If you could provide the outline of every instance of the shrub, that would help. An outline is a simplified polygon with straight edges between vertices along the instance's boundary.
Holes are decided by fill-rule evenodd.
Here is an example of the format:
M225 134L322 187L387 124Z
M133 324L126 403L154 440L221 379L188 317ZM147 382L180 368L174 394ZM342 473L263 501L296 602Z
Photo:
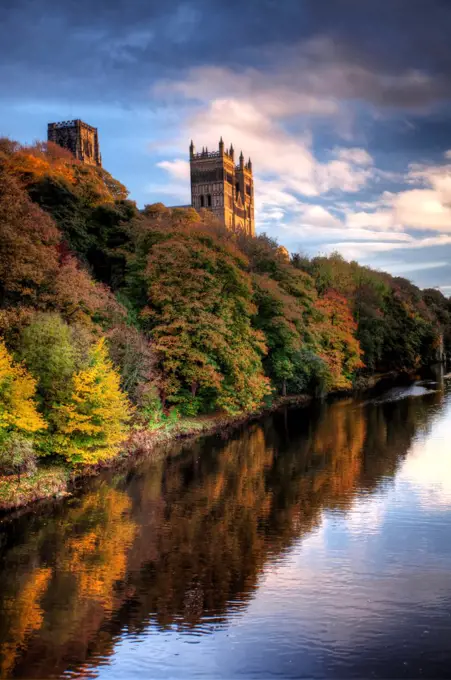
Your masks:
M36 454L34 450L32 441L19 434L13 434L8 437L3 437L0 441L0 471L4 474L8 475L17 474L20 480L20 475L24 474L28 476L32 475L36 470Z
M156 387L155 385L149 384L142 392L140 396L139 407L139 414L147 429L152 430L158 429L165 426L175 424L179 418L179 412L178 408L174 407L167 412L164 409Z
M308 349L301 349L292 356L293 369L292 378L288 381L288 391L293 394L308 393L317 396L321 396L327 393L331 388L332 382L332 378L329 367L326 362L312 351Z

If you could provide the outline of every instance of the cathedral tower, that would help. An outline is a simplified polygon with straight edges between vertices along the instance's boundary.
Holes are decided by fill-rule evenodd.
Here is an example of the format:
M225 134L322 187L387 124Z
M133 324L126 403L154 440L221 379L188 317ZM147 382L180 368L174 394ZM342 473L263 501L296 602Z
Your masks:
M80 120L74 120L48 124L48 140L72 152L76 158L84 163L91 165L101 166L101 157L99 148L98 133L97 129L88 125Z
M235 165L233 145L227 150L221 137L218 151L209 152L207 147L197 154L192 141L190 147L191 193L192 206L196 209L205 208L210 210L230 229L243 229L248 235L255 235L254 212L254 193L252 167L250 158L246 164L241 151L238 165Z

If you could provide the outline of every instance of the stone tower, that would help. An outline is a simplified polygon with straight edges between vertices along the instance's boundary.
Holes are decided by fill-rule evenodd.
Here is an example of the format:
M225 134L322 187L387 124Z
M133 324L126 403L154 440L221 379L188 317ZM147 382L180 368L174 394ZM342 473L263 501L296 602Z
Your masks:
M196 209L205 208L210 210L230 229L243 229L248 235L255 235L254 210L254 194L252 164L250 158L246 164L241 151L238 165L235 165L233 146L226 150L221 137L218 151L209 152L206 148L197 154L192 141L190 147L191 193L192 206Z
M78 119L77 120L67 121L48 124L48 140L72 152L77 159L84 163L91 165L101 166L101 157L99 148L98 133L97 129Z

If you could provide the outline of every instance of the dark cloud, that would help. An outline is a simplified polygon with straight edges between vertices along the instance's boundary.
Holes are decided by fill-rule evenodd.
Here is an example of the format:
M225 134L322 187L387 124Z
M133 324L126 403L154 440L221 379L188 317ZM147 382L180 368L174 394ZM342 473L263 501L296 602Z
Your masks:
M295 4L288 3L285 10L279 11L274 3L263 0L243 2L232 0L226 3L205 0L157 2L150 0L67 0L63 2L14 0L4 7L0 31L0 60L2 64L2 81L17 94L23 93L23 87L26 83L34 94L63 91L67 94L73 88L84 88L86 95L97 92L102 79L108 79L108 88L101 88L101 94L120 94L123 98L157 78L170 72L175 73L197 64L214 63L224 64L236 61L240 52L283 37L294 40L299 36L299 10Z
M308 0L306 4L312 31L321 31L348 45L353 52L358 52L367 65L377 63L382 67L390 69L419 68L429 68L439 73L447 74L451 64L451 53L449 47L449 34L451 27L451 5L448 0L392 0L388 2L367 0L323 0L319 2Z
M163 76L180 74L190 67L209 64L231 66L262 65L267 49L270 62L278 50L290 49L316 36L328 37L336 52L325 56L347 65L359 66L361 70L349 70L347 90L380 106L387 105L409 107L447 98L451 92L451 52L449 48L451 21L451 3L438 0L319 0L230 0L226 3L215 0L169 0L165 2L150 0L22 0L4 0L0 30L0 77L8 95L17 97L30 96L80 96L123 101L144 95L152 81ZM414 77L402 84L394 76L410 69L424 70L429 76L429 80ZM321 56L313 53L312 60L318 60Z

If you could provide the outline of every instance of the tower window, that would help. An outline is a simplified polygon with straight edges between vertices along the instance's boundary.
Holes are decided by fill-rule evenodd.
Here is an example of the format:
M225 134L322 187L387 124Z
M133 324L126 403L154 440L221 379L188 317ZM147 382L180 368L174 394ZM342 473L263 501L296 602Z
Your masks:
M210 207L212 206L212 199L211 194L208 194L207 197L207 206Z
M250 185L246 185L246 192L250 197L251 193L251 189Z
M201 208L205 207L205 200L204 195L201 195L200 198L200 202Z

